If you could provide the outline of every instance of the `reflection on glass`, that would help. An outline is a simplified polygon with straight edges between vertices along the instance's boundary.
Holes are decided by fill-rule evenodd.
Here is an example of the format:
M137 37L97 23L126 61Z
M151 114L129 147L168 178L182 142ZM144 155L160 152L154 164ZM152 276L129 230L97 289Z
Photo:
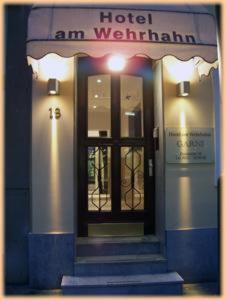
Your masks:
M111 148L104 146L97 147L88 147L88 206L88 211L111 211Z
M143 147L136 147L121 147L121 210L144 210L144 151Z
M121 99L120 103L121 109L121 137L143 137L143 81L142 77L126 75L120 75L121 85Z
M111 137L111 80L110 75L96 75L88 77L88 137L100 137L102 136L107 137Z

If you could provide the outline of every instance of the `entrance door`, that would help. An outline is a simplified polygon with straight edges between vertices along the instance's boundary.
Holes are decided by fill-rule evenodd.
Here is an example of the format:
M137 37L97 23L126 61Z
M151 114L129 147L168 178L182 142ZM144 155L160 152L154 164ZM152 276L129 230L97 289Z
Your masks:
M88 230L88 224L99 223L144 223L144 233L153 233L154 229L154 174L153 165L154 159L153 134L153 105L152 72L151 61L145 58L136 58L129 59L125 68L122 72L110 72L107 67L107 57L98 59L87 57L78 59L78 105L77 118L78 152L78 236L87 236Z

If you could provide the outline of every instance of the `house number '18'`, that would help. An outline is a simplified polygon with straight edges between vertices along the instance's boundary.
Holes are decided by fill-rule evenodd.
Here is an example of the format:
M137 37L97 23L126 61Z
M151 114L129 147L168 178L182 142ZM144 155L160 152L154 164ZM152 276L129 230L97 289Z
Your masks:
M61 116L61 112L59 108L54 108L56 109L49 108L50 116L49 114L50 119L54 119L52 118L59 119Z

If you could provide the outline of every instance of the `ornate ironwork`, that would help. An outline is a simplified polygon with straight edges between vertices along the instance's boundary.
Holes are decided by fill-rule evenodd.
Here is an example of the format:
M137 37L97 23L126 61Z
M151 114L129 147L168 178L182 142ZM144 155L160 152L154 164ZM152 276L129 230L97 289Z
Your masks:
M89 183L93 183L94 185L94 189L88 192L88 199L94 207L96 207L98 211L101 211L103 207L105 207L110 199L108 193L108 164L107 151L107 147L103 146L100 146L96 147L89 147L88 150L88 171ZM97 200L99 201L96 201L96 196L98 196ZM103 200L103 196L104 194L104 198Z
M141 165L142 156L140 152L142 148L138 147L129 147L127 153L123 156L125 157L125 161L124 166L129 170L130 174L130 180L124 179L121 182L121 186L126 189L127 187L128 189L124 191L123 196L125 204L132 210L134 210L141 204L142 200L142 195L141 191L137 188L136 182L140 181L141 179L142 183L141 189L142 188L144 187L143 173L139 168ZM128 200L128 198L131 193L131 201ZM138 198L138 201L135 205L135 198Z

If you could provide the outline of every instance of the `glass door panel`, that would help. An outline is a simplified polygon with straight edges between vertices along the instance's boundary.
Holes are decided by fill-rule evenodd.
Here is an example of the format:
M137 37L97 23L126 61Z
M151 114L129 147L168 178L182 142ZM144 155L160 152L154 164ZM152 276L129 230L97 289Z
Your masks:
M133 147L121 147L121 210L144 210L144 151L143 147L131 146Z
M111 137L111 75L94 75L92 76L88 76L88 137Z
M142 77L127 75L120 75L120 94L121 122L121 137L128 137L132 138L143 137L143 79Z
M103 146L97 147L88 147L88 211L111 211L111 147L107 147Z

